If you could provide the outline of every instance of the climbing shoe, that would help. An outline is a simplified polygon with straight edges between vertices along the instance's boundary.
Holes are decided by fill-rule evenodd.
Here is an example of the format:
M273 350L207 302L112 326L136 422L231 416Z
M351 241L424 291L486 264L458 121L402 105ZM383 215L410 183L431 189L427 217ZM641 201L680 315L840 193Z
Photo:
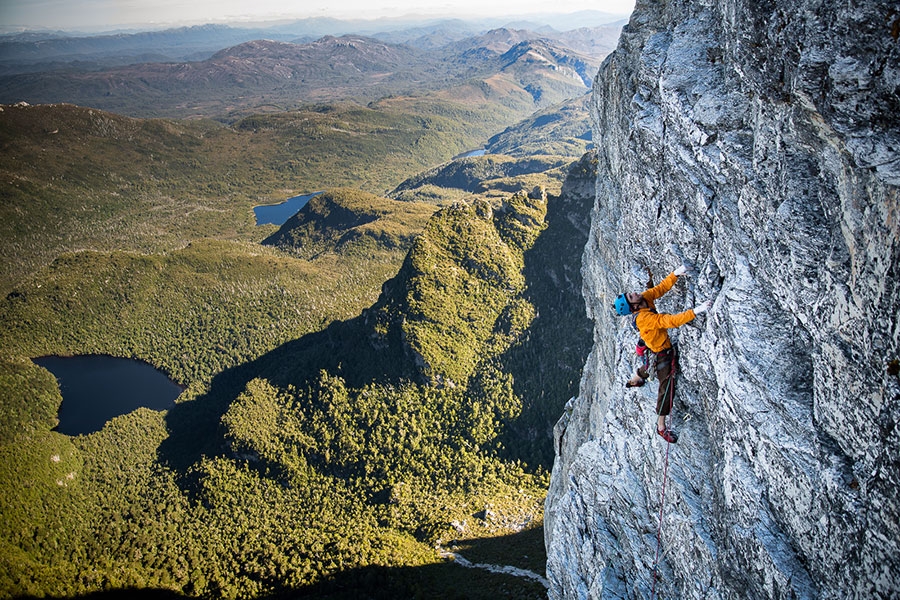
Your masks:
M645 384L645 380L641 378L636 381L632 379L628 381L625 385L626 388L639 387L643 386Z
M662 430L657 430L658 435L664 438L667 442L672 443L677 443L678 436L668 428L666 428Z

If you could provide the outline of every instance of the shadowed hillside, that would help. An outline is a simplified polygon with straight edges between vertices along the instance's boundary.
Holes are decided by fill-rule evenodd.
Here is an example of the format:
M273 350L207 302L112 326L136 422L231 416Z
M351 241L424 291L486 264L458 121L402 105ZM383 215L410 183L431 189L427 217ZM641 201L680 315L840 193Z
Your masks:
M590 97L588 94L539 111L520 122L491 137L486 147L486 152L511 156L556 155L579 158L592 146L592 137L590 117L588 106Z
M523 176L541 174L567 166L571 160L566 158L555 156L536 156L518 159L501 155L487 155L485 156L463 158L421 173L404 181L392 192L392 196L400 198L416 198L424 187L450 189L473 193L484 193L490 190L500 189L509 192L530 188Z

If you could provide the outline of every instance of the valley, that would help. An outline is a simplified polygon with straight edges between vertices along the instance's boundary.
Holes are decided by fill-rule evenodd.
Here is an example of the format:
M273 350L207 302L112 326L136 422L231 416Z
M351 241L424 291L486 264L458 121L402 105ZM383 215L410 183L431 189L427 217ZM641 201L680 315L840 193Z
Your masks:
M0 113L0 292L0 513L0 592L5 596L72 596L137 589L163 596L353 598L362 589L376 597L541 598L546 592L539 580L459 567L441 557L440 548L451 547L471 562L507 565L543 574L542 505L553 455L551 427L576 388L592 336L581 296L580 261L593 200L596 165L583 97L601 59L537 34L501 30L429 53L412 45L347 35L304 42L244 42L196 62L103 67L97 71L4 75L5 104ZM53 377L30 358L92 354L143 359L186 388L169 411L140 409L112 419L97 433L70 437L53 431L61 395ZM282 226L256 225L252 207L323 189ZM487 154L451 160L454 155L484 145Z

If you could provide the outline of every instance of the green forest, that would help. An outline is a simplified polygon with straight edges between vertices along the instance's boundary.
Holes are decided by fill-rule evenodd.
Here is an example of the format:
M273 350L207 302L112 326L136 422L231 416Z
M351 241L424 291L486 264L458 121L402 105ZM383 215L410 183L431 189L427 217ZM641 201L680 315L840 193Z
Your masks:
M0 596L69 597L137 589L163 596L243 598L307 597L324 598L540 598L546 592L536 581L462 568L441 555L449 547L474 561L513 565L543 574L542 506L553 455L550 431L566 400L575 393L590 340L578 269L592 199L577 191L594 180L593 157L559 157L498 175L473 192L429 177L410 183L393 201L383 192L470 142L452 126L429 137L430 123L375 109L319 108L303 114L249 117L228 128L211 122L137 120L70 106L6 108L0 115L0 147L4 153L2 217L3 292L0 313ZM185 387L174 408L163 412L141 409L113 419L98 433L70 437L53 431L62 397L54 377L30 360L41 355L105 354L148 361ZM324 180L331 185L282 227L253 225L251 206L316 187ZM319 135L330 139L308 155L296 152L297 139ZM485 163L474 171L490 171L491 157L464 160ZM360 146L377 128L375 147ZM400 152L411 144L429 152Z

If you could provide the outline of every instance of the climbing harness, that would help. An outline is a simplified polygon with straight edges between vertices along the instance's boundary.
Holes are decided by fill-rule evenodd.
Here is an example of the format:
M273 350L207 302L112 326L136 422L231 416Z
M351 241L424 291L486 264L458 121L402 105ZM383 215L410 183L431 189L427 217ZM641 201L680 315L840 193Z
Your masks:
M659 554L661 545L661 533L666 487L669 458L671 443L667 437L667 441L660 505L660 510L658 522L657 538L657 542L653 568L653 578L651 596L651 600L656 597L656 586L658 575ZM665 396L668 396L668 401L671 412L673 406L674 394L672 384L677 374L677 352L673 346L671 360L671 372L667 381L666 390L664 396L664 401L660 404L660 408L666 404Z

